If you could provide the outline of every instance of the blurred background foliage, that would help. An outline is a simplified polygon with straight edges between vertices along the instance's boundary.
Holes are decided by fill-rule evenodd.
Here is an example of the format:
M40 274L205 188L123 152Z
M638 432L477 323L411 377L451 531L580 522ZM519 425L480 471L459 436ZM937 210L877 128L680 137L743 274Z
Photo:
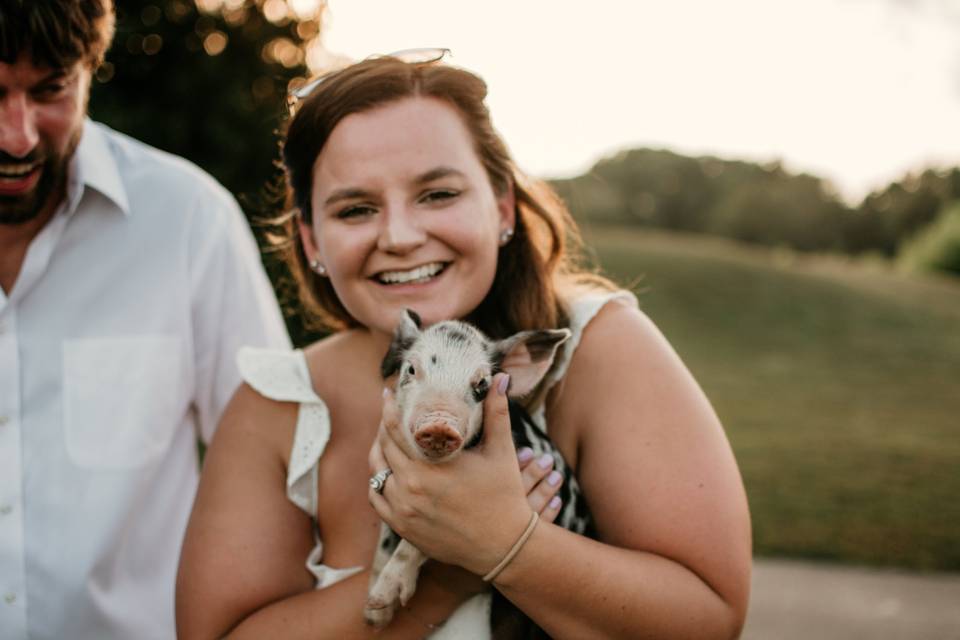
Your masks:
M189 159L204 168L236 195L249 220L260 230L257 221L278 214L282 208L282 192L279 188L278 137L287 113L286 99L289 89L331 61L319 43L325 4L319 0L115 0L117 13L116 35L105 64L98 71L91 91L90 108L91 117L151 145ZM286 266L268 256L264 263L280 294L291 333L302 344L318 337L307 329L292 294L295 288Z
M231 191L244 197L246 208L254 207L263 187L275 176L276 132L283 121L288 83L306 75L305 53L320 31L320 13L302 19L282 0L203 1L199 7L191 0L117 0L117 28L114 43L92 89L90 111L94 118L150 144L188 158L208 170Z
M756 553L937 570L960 570L960 437L960 392L960 340L960 168L930 168L910 173L854 203L845 202L826 181L814 175L793 173L777 162L764 164L645 148L626 150L600 161L581 177L552 181L584 229L595 262L622 282L634 282L644 309L663 330L707 392L722 419L739 462L751 504ZM277 133L283 126L288 88L339 60L321 46L324 0L117 0L118 34L91 93L91 116L150 144L193 160L233 191L262 239L257 220L281 212L276 188ZM294 344L303 346L319 336L306 330L287 270L268 252L264 260L283 305Z

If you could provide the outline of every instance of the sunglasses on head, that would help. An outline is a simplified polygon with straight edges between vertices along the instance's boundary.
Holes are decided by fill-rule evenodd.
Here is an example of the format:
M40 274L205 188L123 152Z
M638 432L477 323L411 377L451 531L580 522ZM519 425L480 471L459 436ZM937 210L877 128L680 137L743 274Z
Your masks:
M370 56L364 60L383 58L393 58L412 65L424 65L439 62L451 54L451 50L447 48L416 48L402 50L387 54L379 54ZM291 115L295 113L297 106L308 97L326 80L348 67L341 67L312 78L289 92L287 98L288 107Z

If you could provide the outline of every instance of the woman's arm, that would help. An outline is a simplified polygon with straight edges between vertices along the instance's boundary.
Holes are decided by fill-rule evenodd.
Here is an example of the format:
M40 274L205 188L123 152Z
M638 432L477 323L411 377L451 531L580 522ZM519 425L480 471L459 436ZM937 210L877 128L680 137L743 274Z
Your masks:
M459 568L430 562L422 568L416 595L395 617L390 626L378 632L364 624L362 615L369 579L367 570L324 589L314 589L314 578L303 566L313 544L311 519L287 498L285 452L290 448L299 405L269 401L244 385L231 400L206 456L201 482L182 550L176 596L178 637L183 639L234 638L378 638L422 638L430 632L429 625L441 622L480 587L476 578ZM557 489L542 481L549 471L522 461L524 484L531 505L543 509L543 517L550 521L557 512L545 506ZM369 505L362 501L356 509L369 510ZM368 562L372 559L375 542L371 542ZM350 518L351 513L338 513L335 517ZM374 517L371 524L379 531L379 521Z
M576 445L578 477L596 521L600 543L541 522L520 552L494 582L498 589L554 637L695 638L732 638L738 635L747 611L751 552L749 517L739 472L719 422L698 386L655 327L638 311L613 303L604 308L587 328L559 394L550 408L551 432L562 439L571 434ZM387 522L426 553L482 575L497 563L525 526L530 512L516 497L516 490L504 476L505 398L491 392L486 409L484 445L457 464L455 485L432 469L423 469L386 443L383 447L398 480L376 507Z
M362 620L368 577L366 571L330 587L315 591L313 577L303 566L313 544L310 518L285 497L286 466L283 454L292 441L298 404L271 402L244 385L228 407L206 456L201 482L181 554L176 597L178 638L195 638L366 638L375 636ZM428 630L424 622L443 619L462 601L462 595L441 586L429 570L420 585L422 596L409 604L409 615L398 615L395 623L376 638L422 638Z

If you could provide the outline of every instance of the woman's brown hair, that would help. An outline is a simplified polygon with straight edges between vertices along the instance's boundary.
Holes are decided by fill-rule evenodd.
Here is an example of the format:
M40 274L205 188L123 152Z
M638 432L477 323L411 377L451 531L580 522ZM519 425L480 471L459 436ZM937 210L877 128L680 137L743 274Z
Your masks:
M499 250L497 270L493 285L480 305L466 318L494 338L501 338L521 330L563 326L567 320L563 302L564 294L579 284L613 288L606 280L580 267L573 258L579 256L580 238L575 225L562 201L545 182L530 179L517 169L503 141L493 127L485 101L487 86L481 78L463 69L439 63L415 64L385 56L361 61L328 77L306 98L289 121L282 147L282 158L287 180L289 213L274 221L281 231L273 240L274 247L281 252L298 284L299 297L305 309L324 329L337 330L359 326L338 298L329 280L311 272L298 237L296 214L309 226L313 221L311 202L314 164L331 132L344 117L406 98L427 96L451 104L464 120L495 193L501 195L511 188L515 191L516 220L514 237Z

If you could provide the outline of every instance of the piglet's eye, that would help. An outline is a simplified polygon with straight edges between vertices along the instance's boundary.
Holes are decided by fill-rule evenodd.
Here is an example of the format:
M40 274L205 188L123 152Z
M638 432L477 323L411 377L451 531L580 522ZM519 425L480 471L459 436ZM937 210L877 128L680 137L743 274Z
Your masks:
M473 394L476 401L480 402L484 400L489 390L489 381L486 379L481 379L473 388Z
M415 375L415 370L413 364L409 364L407 370L407 374L411 376Z

